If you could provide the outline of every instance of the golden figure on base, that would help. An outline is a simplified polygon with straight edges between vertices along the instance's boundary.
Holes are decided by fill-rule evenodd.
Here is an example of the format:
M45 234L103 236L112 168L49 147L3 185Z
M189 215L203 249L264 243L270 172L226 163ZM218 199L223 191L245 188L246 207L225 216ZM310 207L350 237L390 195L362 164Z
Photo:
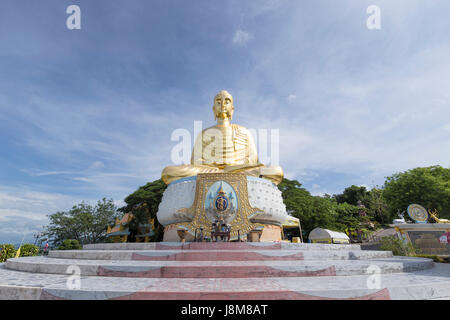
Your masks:
M450 223L450 220L446 219L442 219L438 218L438 213L436 209L434 211L430 210L428 210L430 217L437 223Z
M230 123L234 112L233 97L226 91L221 91L214 98L213 112L217 121L217 125L206 129L197 137L192 154L191 163L187 165L173 166L169 166L164 169L162 173L162 180L167 184L179 179L186 177L195 176L200 173L243 173L247 175L268 179L276 184L280 183L283 178L283 170L278 166L267 167L259 162L254 141L249 131L244 127Z

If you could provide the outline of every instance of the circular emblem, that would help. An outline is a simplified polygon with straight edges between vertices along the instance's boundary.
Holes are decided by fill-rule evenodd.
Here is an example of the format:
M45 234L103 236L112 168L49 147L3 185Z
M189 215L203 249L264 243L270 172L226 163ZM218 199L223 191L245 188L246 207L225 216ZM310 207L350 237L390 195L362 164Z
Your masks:
M219 211L225 211L228 207L228 201L227 197L223 195L220 195L216 197L215 202L215 208Z
M204 208L206 216L209 221L213 222L221 220L228 224L232 222L236 216L238 212L238 200L237 195L233 187L229 183L225 181L220 180L216 181L209 187L204 199Z
M427 221L428 219L428 214L425 208L417 204L412 204L408 206L407 211L409 216L414 220L420 223L423 223Z

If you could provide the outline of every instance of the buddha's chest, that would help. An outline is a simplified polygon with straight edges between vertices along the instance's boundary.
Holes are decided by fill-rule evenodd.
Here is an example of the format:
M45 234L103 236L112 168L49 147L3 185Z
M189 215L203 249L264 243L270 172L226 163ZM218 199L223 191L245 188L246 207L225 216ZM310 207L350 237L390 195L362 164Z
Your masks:
M203 159L213 159L215 163L235 164L243 162L246 156L248 147L248 137L238 129L230 127L224 128L214 128L203 133Z

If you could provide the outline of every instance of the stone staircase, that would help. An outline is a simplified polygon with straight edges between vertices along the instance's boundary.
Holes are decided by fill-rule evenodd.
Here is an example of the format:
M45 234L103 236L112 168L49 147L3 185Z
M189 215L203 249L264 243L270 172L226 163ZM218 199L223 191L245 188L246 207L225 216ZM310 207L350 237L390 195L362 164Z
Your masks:
M65 251L51 251L47 257L26 257L9 260L0 267L0 299L138 299L165 300L226 299L239 300L322 299L440 299L450 297L450 265L436 264L430 259L401 257L394 257L390 251L362 251L359 245L313 244L289 243L222 243L134 243L85 245L83 250ZM80 271L79 286L74 285L74 270Z

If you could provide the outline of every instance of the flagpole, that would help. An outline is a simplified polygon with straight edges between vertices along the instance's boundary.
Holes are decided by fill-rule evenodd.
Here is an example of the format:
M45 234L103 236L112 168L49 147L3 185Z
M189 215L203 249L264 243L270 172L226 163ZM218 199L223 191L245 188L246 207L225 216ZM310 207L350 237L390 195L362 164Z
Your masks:
M26 235L26 234L25 232L21 242L17 252L15 258L19 258L20 254L20 250L23 243L24 239Z

